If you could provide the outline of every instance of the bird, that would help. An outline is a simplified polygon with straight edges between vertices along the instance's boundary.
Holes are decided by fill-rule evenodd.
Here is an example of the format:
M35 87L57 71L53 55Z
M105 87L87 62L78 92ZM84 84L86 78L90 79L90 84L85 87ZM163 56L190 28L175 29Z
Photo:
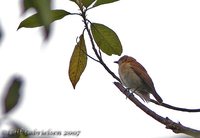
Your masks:
M148 102L150 101L150 94L152 94L156 100L157 102L161 104L163 101L156 91L154 84L151 78L144 67L134 58L130 56L124 55L119 60L114 62L115 63L117 63L119 67L118 70L119 76L122 83L128 90L131 90L131 92L137 94L143 101Z

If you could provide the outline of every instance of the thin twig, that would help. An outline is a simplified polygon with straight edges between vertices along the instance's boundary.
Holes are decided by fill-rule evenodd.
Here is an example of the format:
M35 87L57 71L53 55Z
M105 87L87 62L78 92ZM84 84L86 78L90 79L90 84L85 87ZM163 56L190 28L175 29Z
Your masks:
M102 59L102 56L100 48L99 48L98 52L99 50L99 55Z
M71 13L68 15L77 15L81 16L81 14L79 13Z
M161 103L161 104L156 101L152 99L150 99L150 103L151 102L160 106L162 106L166 108L178 111L189 112L200 112L200 109L192 109L182 108L170 105L166 103Z
M80 50L87 56L93 60L97 62L98 62L100 61L96 59L89 55L82 49Z

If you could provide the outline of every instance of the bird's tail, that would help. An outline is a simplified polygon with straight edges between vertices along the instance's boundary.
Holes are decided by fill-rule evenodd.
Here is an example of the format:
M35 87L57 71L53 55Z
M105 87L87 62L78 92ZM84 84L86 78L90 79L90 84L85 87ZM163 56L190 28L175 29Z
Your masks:
M132 92L133 92L139 96L143 101L148 102L150 101L150 93L145 91L138 91L132 90ZM156 91L152 92L151 93L159 103L162 103L163 102L162 98L158 95Z
M148 92L142 91L134 91L134 93L138 95L144 102L149 102L150 100L150 94Z
M156 91L155 91L153 92L152 93L152 94L159 103L162 103L163 102L162 98L158 95Z

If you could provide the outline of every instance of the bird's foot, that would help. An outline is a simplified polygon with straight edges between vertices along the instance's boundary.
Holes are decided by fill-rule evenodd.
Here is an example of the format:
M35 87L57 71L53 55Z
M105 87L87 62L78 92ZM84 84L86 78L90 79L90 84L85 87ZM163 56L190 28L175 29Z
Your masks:
M126 99L131 95L136 92L139 88L137 88L133 90L130 88L126 88L126 90L124 90L129 92L129 93L126 97ZM131 90L132 91L130 91L130 90Z
M133 94L132 90L130 93L131 88L126 88L125 91L126 91L130 94L126 95L126 99L132 94Z

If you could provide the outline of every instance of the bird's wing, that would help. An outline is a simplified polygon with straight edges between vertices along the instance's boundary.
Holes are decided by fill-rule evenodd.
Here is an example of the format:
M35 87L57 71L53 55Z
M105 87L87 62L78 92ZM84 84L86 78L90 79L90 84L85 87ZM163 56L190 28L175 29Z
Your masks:
M130 62L131 66L131 67L134 71L144 82L145 84L146 82L146 86L147 84L149 88L150 87L152 91L155 91L154 85L152 80L148 74L146 70L139 62L135 61L136 62Z
M145 69L141 64L136 61L135 62L131 62L132 65L131 66L134 71L143 81L151 90L149 91L152 95L153 93L153 95L159 103L162 103L163 102L162 98L158 95L156 91L152 80Z

